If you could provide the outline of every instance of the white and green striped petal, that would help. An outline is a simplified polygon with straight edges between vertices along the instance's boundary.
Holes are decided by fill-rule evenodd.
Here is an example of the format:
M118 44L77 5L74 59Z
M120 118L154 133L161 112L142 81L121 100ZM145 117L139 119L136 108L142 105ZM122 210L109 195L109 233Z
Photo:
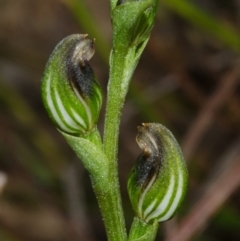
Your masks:
M138 158L135 166L131 172L128 182L128 192L134 209L138 217L147 222L157 219L160 222L170 219L176 212L180 206L184 198L187 189L188 177L186 166L179 146L176 140L170 131L160 124L152 123L148 124L143 124L143 126L139 128L139 132L137 137L137 141L140 147L143 151Z
M42 82L42 94L45 107L50 117L57 127L57 128L66 133L76 135L81 135L86 133L95 127L98 120L102 104L102 93L100 87L88 62L94 53L94 41L86 38L88 35L74 34L76 35L71 35L62 40L55 48L46 66Z

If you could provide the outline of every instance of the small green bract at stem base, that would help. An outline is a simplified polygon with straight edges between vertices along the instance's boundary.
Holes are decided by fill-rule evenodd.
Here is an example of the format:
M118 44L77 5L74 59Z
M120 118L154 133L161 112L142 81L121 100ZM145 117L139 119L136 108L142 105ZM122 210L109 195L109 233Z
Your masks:
M135 216L133 223L131 227L128 241L151 241L155 240L159 225L157 220L154 220L154 222L150 224L145 222L142 220L136 217Z
M57 127L60 130L66 133L76 135L81 135L90 131L95 127L98 120L102 104L102 92L93 72L93 71L88 62L94 53L94 41L86 38L88 35L80 34L74 34L63 39L55 48L46 66L43 78L42 79L42 96L45 107L50 117Z
M138 128L139 130L137 138L137 142L143 152L138 156L136 164L129 177L128 184L128 190L131 202L137 216L144 221L149 222L156 219L160 222L170 219L176 212L183 201L186 192L188 181L188 175L185 163L179 145L170 131L162 125L154 123L146 124Z

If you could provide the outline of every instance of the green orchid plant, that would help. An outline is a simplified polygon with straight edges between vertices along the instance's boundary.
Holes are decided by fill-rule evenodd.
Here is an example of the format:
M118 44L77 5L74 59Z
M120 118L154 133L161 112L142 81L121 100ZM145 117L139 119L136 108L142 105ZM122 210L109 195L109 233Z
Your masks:
M103 140L100 135L97 126L98 120L102 105L102 91L93 71L88 62L94 54L94 40L89 39L87 34L74 34L63 39L55 48L48 61L42 80L42 94L44 105L52 121L78 156L89 173L94 191L96 195L103 218L109 241L145 241L155 240L159 223L170 219L176 212L183 201L187 189L188 177L186 166L181 151L177 142L169 130L160 124L154 123L144 123L138 129L137 142L142 152L138 157L136 163L129 176L128 183L128 189L129 195L135 215L129 235L127 235L119 187L118 174L118 164L117 160L119 128L121 112L132 76L141 55L147 43L154 24L158 2L157 0L110 0L112 24L113 28L113 44L110 56L110 70L108 86L104 133Z

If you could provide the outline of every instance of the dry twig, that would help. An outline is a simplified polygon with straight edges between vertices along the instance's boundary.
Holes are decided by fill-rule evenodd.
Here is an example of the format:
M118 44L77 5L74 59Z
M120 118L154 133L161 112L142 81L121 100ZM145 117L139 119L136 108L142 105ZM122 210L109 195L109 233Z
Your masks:
M215 92L204 105L198 116L190 128L183 140L182 146L184 155L186 160L189 161L192 157L194 153L195 153L201 139L213 122L216 116L217 112L226 102L231 96L233 92L235 87L239 81L238 74L239 76L239 66L236 66L226 74L223 77L216 91Z

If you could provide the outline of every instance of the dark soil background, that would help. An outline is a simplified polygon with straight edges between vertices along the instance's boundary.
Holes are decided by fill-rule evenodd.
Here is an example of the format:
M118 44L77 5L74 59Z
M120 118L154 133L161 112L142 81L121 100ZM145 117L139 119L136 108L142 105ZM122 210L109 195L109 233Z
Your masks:
M240 2L236 0L223 1L189 0L161 0L159 6L156 23L149 42L134 75L122 116L119 153L119 162L120 182L127 225L129 229L134 215L128 198L126 187L127 177L140 151L135 141L137 126L144 122L160 122L171 130L181 145L189 170L189 190L185 201L178 215L170 221L161 224L157 240L172 241L240 241L240 84L239 80L240 72ZM90 38L96 38L96 53L90 63L105 93L108 79L108 67L107 60L111 43L111 23L109 15L109 4L107 0L0 0L0 241L87 241L106 240L103 224L91 186L88 174L83 168L81 163L50 121L43 107L40 91L41 79L47 59L57 43L64 37L73 33L89 33ZM102 133L104 109L98 126Z

